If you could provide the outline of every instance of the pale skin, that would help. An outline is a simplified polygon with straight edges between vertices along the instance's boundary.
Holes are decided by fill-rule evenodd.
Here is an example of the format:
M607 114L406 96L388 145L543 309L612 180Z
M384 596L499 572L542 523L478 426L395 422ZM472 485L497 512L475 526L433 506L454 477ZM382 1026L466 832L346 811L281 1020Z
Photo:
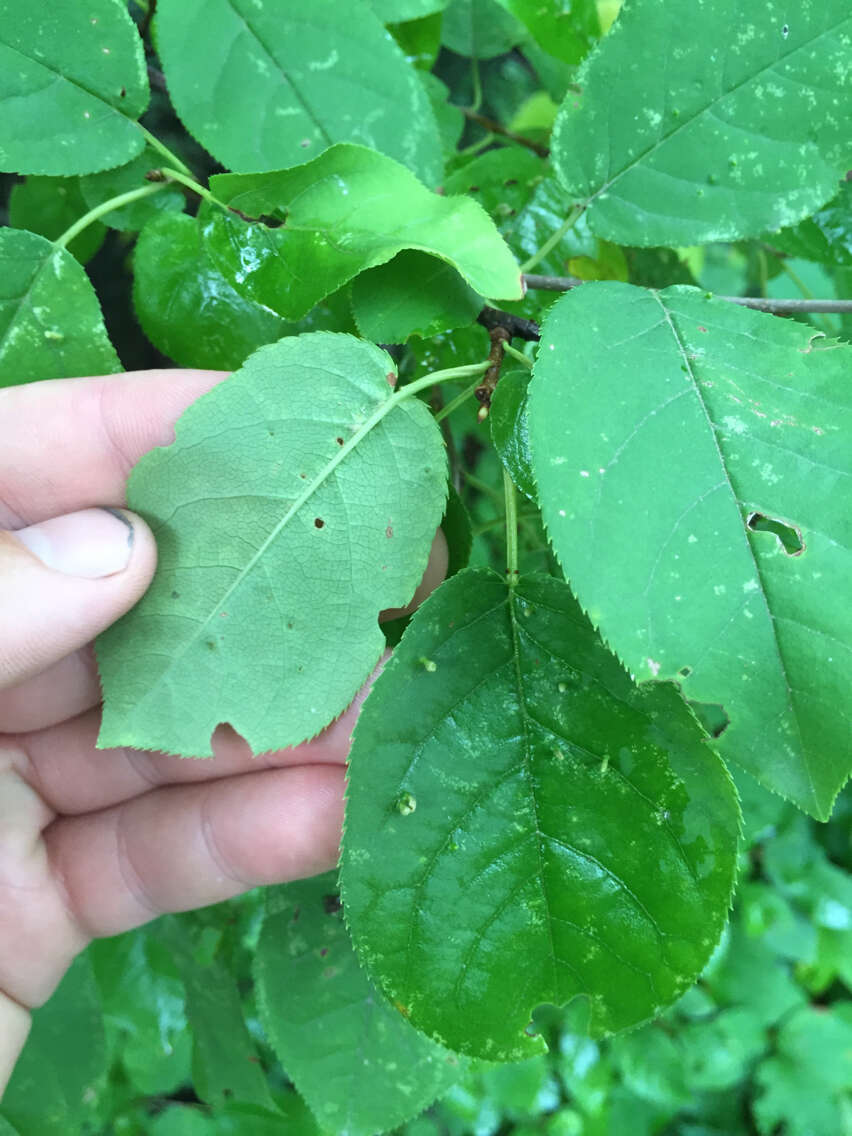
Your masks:
M354 724L369 681L343 715L313 741L257 758L229 727L220 727L214 735L214 759L194 761L139 750L96 750L101 694L90 641L143 596L156 568L156 544L144 520L125 511L123 520L99 507L124 508L127 473L145 451L172 442L174 421L187 406L225 377L222 372L171 370L37 383L0 390L0 1094L30 1029L30 1011L48 999L75 955L95 937L117 934L167 913L219 902L252 887L306 877L336 864L343 812L344 768ZM408 609L415 606L444 578L447 546L439 530L426 572Z

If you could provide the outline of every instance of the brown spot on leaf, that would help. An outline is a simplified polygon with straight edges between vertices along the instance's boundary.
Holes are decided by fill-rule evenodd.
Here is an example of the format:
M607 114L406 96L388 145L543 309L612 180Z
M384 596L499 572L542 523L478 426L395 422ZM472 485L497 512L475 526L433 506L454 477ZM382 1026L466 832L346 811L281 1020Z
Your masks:
M314 519L314 524L317 529L323 528L325 524L324 520L318 517Z
M395 387L397 380L397 375L393 372L388 372L386 376L387 382L392 388Z
M385 534L387 538L393 538L393 529L391 525L388 525L386 529Z

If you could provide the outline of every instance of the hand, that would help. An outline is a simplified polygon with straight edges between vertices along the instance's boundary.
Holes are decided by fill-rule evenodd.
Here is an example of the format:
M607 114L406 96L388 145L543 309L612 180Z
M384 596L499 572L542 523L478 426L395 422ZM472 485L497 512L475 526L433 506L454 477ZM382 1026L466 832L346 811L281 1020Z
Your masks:
M224 377L222 373L174 370L45 382L0 390L0 1091L4 1086L29 1029L29 1010L47 1000L73 958L93 937L117 934L162 914L218 902L254 886L306 877L336 864L343 809L344 767L354 722L369 681L343 715L316 738L297 747L256 758L230 727L216 729L213 760L195 761L127 749L97 750L100 692L91 640L139 600L153 577L157 553L151 531L140 517L122 510L127 473L145 451L173 440L173 422L190 403ZM447 548L439 531L427 571L410 608L444 578Z

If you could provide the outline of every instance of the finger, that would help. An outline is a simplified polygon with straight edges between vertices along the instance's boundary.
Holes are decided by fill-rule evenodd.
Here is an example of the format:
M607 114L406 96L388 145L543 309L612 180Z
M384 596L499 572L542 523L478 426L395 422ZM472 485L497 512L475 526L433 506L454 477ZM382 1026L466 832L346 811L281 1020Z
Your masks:
M305 877L330 869L337 861L343 813L344 769L334 766L297 766L197 785L159 789L102 812L59 820L45 833L52 861L59 873L77 923L88 936L118 934L166 912L187 910L222 901L252 887Z
M53 663L41 672L21 682L0 690L0 734L21 734L44 729L58 723L65 722L101 704L101 691L94 651L90 644Z
M102 750L95 749L101 714L96 709L60 726L50 727L14 741L26 755L27 765L22 774L57 814L78 815L107 808L159 787L207 782L233 776L298 765L343 765L347 759L353 730L362 704L389 655L387 653L346 710L316 737L297 746L253 757L248 744L228 726L219 726L212 737L214 758L195 760L125 748Z
M156 563L156 546L146 523L133 514L90 508L41 522L18 531L0 533L0 689L19 683L82 647L134 605L150 583Z
M193 401L227 376L225 372L171 369L144 371L102 377L54 380L0 389L0 420L4 428L3 446L0 450L0 528L15 528L98 504L124 505L127 473L142 455L154 447L169 445L174 439L173 423ZM69 429L73 429L73 445L69 445Z
M425 572L411 600L405 607L386 609L380 613L379 621L387 621L407 615L414 611L446 577L448 565L448 548L445 536L442 529L438 527L431 549L429 558Z

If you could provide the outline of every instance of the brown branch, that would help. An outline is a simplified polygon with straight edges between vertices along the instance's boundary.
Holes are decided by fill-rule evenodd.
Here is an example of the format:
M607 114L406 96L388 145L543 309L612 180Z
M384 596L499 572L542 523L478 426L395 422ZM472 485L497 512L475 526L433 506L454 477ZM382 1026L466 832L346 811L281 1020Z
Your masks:
M803 313L852 313L852 300L792 299L779 298L745 297L714 295L713 298L773 314L788 315ZM528 289L555 291L567 291L584 283L581 279L570 277L534 275L523 275L523 281Z
M460 107L458 108L469 121L474 122L486 130L504 137L531 150L543 158L548 157L550 152L548 147L531 139L515 134L490 117L483 115L469 107Z
M533 321L502 310L486 306L480 312L477 317L477 322L491 332L498 327L504 329L508 334L508 338L518 338L530 341L540 341L540 329L537 323Z
M511 339L511 334L504 326L494 326L489 332L491 343L491 349L489 355L489 365L479 385L474 392L474 396L481 404L477 417L480 422L484 421L490 410L491 400L498 381L504 356L504 344Z

